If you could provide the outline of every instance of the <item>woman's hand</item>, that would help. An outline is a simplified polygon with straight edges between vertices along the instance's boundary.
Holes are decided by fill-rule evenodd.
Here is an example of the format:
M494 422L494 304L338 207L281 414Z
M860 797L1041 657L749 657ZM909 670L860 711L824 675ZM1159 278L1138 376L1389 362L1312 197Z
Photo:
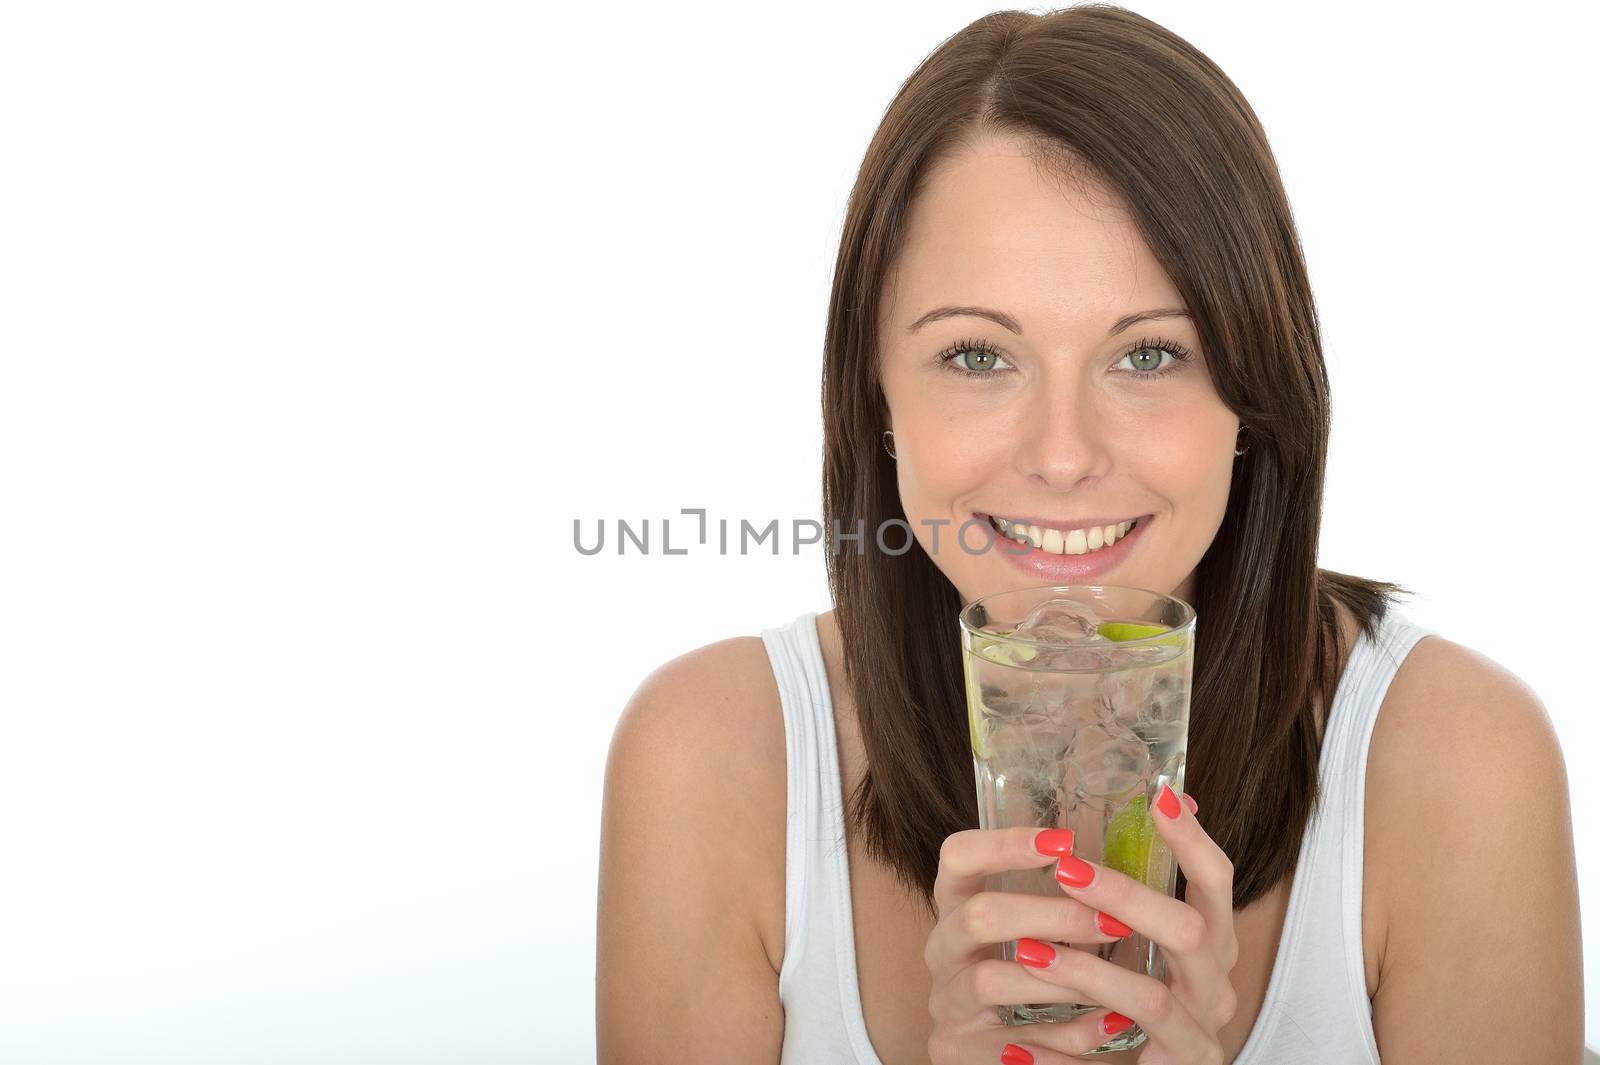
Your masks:
M973 1065L994 1063L1050 1065L1079 1059L1136 1020L1149 1037L1138 1059L1141 1065L1220 1065L1224 1058L1216 1032L1235 1014L1236 997L1228 977L1239 952L1233 926L1231 863L1167 787L1163 787L1153 821L1189 880L1186 900L1180 902L1116 871L1070 856L1071 832L1025 828L962 831L949 836L942 848L934 892L939 918L924 955L934 983L928 1007L935 1023L928 1050L933 1065ZM1161 945L1173 981L1170 986L1063 943L1110 942L1127 928ZM1057 878L1067 895L1065 909L1049 898L982 890L987 876L1008 870L1036 868L1059 856ZM1097 1003L1111 1010L1094 1010L1068 1022L1007 1026L996 1015L998 1005L1051 1002ZM990 945L1018 939L1018 963L988 957Z
M1067 896L1110 915L1161 946L1172 979L1169 985L1115 966L1103 985L1097 985L1088 1000L1109 1005L1137 1021L1149 1037L1137 1060L1144 1065L1219 1065L1225 1058L1216 1034L1234 1015L1238 1001L1228 976L1239 957L1232 910L1233 864L1204 831L1192 813L1165 784L1156 798L1155 825L1188 879L1185 901L1178 901L1112 869L1068 855L1059 861L1056 876ZM1095 957L1054 944L1040 944L1040 956L1056 953L1041 974L1058 973L1063 982L1087 984L1088 961L1110 966Z

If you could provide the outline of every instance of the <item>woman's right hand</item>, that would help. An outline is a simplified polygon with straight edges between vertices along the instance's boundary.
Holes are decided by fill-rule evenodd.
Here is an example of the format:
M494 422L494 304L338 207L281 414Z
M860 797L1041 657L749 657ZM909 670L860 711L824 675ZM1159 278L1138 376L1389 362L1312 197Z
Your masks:
M927 1047L932 1065L979 1065L1028 1060L1026 1052L1006 1052L1007 1044L1023 1036L1030 1046L1049 1049L1033 1057L1036 1065L1049 1065L1078 1059L1050 1054L1079 1055L1101 1046L1110 1038L1101 1021L1110 1016L1112 1033L1127 1027L1128 1019L1105 1009L1096 1009L1067 1022L1009 1026L1000 1021L998 1005L1094 1002L1092 998L1063 984L1042 978L1026 965L992 956L994 944L1027 938L1043 942L1106 944L1122 937L1099 930L1096 910L1075 899L984 890L987 877L1007 871L1040 868L1071 852L1071 830L1017 827L966 830L950 834L942 845L934 892L938 921L928 938L924 958L933 979L928 1008L935 1025Z

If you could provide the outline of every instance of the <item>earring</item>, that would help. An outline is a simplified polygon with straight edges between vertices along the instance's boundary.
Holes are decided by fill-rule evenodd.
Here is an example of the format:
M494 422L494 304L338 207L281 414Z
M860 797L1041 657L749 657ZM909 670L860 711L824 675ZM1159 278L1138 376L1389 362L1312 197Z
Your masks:
M883 435L883 442L886 450L892 459L897 459L897 455L893 447L893 432L886 430Z
M1235 456L1243 455L1248 449L1248 445L1243 448L1237 448L1234 452ZM1238 432L1242 435L1245 427L1241 426Z

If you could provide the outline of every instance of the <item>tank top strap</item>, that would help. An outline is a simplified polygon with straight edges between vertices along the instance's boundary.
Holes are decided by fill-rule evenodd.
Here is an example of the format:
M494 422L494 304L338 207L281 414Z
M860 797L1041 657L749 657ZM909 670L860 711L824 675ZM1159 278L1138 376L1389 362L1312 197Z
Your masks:
M786 736L787 772L785 943L777 990L785 1010L785 1037L780 1065L825 1061L842 1065L881 1065L870 1042L861 1005L856 960L844 805L832 700L814 612L806 612L786 625L762 631L779 692Z
M814 923L818 915L808 913L810 899L824 896L833 885L813 882L819 877L826 879L831 870L816 865L821 845L845 845L842 836L841 783L831 697L817 632L815 612L806 612L785 625L761 632L777 682L785 728L787 757L787 796L785 950L779 989L781 995L804 959L808 923Z
M1339 680L1329 718L1319 765L1319 789L1329 808L1343 811L1346 829L1355 828L1357 841L1364 839L1364 804L1366 767L1372 734L1387 691L1410 650L1424 637L1438 634L1418 626L1392 605L1377 623L1373 637L1360 633Z

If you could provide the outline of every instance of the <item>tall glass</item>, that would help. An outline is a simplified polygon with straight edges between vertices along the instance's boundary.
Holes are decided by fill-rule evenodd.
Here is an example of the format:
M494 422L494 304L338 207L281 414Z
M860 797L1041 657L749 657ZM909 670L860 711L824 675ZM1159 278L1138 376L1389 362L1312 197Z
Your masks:
M1118 870L1172 897L1175 893L1176 868L1151 819L1155 798L1163 783L1182 796L1196 616L1190 604L1155 591L1103 585L1056 585L1013 590L976 599L959 614L981 829L1021 826L1072 829L1075 854ZM1106 960L1164 981L1166 963L1155 944L1136 932L1113 943L1080 945ZM989 878L987 889L1063 898L1051 864L1034 870L1011 870ZM1094 1004L1042 1003L999 1007L1005 1024L1065 1021L1098 1007ZM1107 1053L1140 1046L1147 1037L1136 1023L1093 1053ZM1003 959L1016 960L1015 940L1001 945Z

